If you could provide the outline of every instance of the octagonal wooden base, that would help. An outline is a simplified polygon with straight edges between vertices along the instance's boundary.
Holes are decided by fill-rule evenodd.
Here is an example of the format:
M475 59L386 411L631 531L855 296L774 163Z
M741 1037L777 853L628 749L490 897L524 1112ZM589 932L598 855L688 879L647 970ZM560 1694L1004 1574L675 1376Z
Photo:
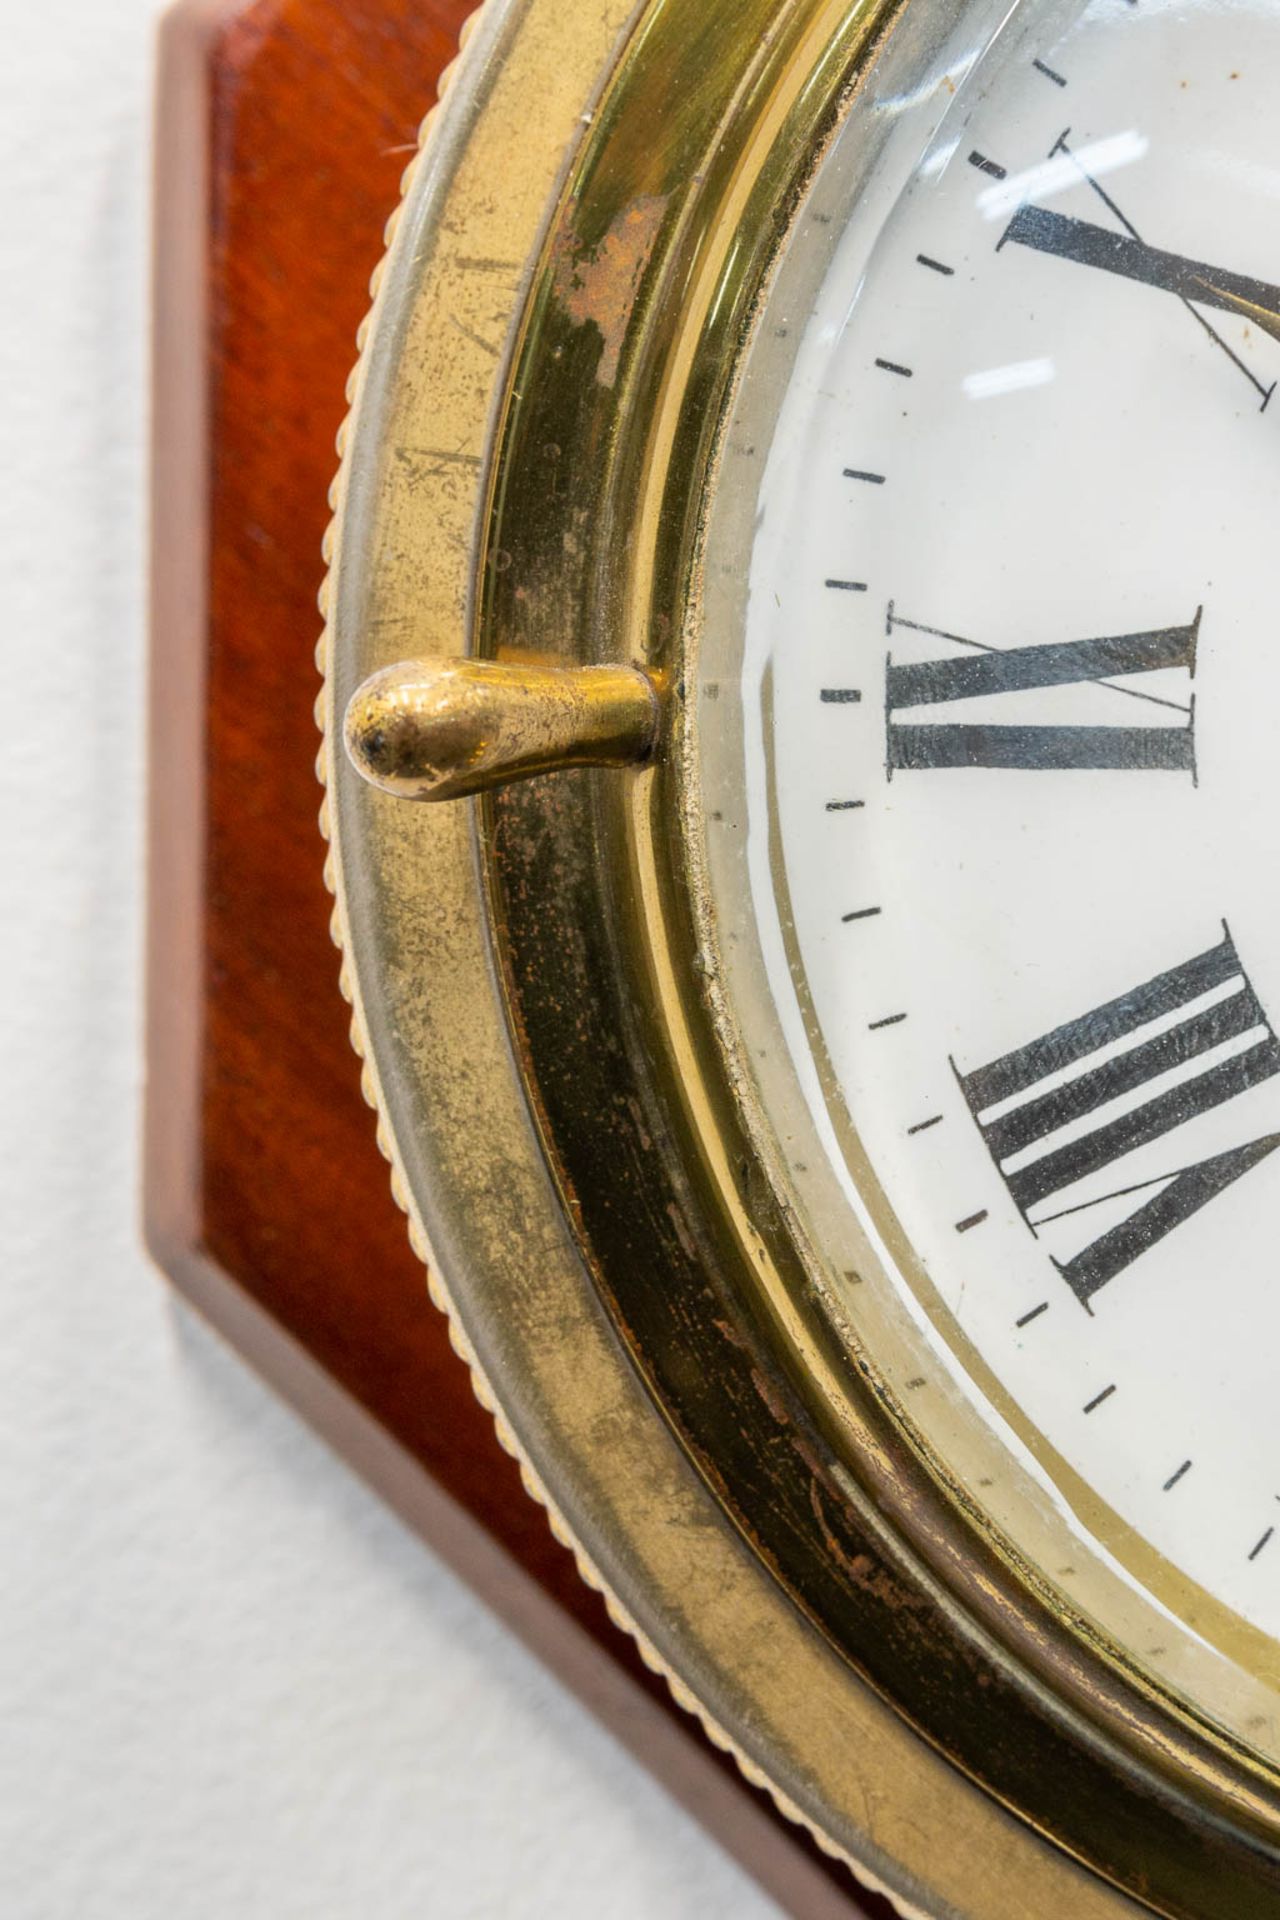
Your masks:
M162 28L158 125L147 1235L154 1255L186 1295L528 1642L793 1914L831 1920L886 1913L746 1784L647 1672L531 1505L433 1311L390 1192L349 1045L321 871L313 714L320 546L354 339L401 172L472 0L186 0Z

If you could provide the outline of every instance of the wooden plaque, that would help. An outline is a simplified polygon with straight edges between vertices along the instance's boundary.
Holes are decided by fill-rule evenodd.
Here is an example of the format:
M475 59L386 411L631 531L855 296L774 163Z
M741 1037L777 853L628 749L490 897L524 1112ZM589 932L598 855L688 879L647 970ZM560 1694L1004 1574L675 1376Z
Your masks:
M150 935L146 1214L149 1247L186 1296L616 1732L791 1913L826 1920L886 1914L715 1751L614 1627L523 1490L427 1297L359 1089L323 887L314 716L321 544L345 384L387 213L471 0L185 0L162 27L158 122Z

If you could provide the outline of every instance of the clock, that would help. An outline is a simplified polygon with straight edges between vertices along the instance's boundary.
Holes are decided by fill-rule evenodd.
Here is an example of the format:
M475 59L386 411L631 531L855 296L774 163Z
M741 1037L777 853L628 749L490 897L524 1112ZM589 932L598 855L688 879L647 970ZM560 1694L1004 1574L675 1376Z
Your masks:
M861 0L640 1L488 0L410 171L352 388L325 599L325 808L347 986L397 1191L480 1392L557 1530L656 1668L754 1780L907 1913L989 1920L1139 1914L1241 1920L1280 1912L1280 1424L1273 1252L1280 1208L1280 931L1268 879L1277 843L1267 629L1280 321L1274 118L1280 11L1191 0Z

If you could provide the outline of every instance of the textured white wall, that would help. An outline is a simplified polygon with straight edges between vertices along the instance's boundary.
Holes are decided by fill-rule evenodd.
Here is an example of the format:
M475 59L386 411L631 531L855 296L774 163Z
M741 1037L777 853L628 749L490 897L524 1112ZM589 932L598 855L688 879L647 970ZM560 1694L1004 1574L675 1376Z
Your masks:
M0 1230L0 1916L8 1920L361 1920L545 1915L762 1920L774 1910L586 1715L222 1348L176 1306L138 1248L147 142L154 0L6 0L0 62L0 646L4 648L0 769Z

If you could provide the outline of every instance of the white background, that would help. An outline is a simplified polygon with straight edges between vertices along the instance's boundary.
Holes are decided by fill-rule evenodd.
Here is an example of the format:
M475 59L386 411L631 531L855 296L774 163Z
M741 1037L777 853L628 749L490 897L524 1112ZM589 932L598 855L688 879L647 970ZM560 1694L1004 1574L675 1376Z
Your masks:
M259 1920L546 1915L764 1920L775 1911L668 1798L168 1293L138 1247L144 648L147 144L154 0L3 0L0 70L0 640L3 662L0 840L4 894L0 987L0 1913L4 1920Z

